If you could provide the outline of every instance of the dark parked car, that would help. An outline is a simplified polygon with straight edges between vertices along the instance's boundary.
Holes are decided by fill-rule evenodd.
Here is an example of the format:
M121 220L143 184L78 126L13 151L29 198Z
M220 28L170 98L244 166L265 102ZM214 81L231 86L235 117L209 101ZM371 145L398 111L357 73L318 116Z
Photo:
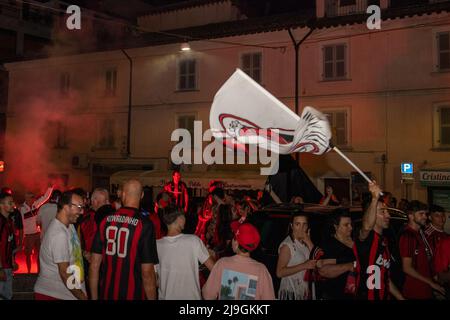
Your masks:
M261 243L257 250L252 253L253 258L265 264L269 271L273 280L275 292L277 294L280 282L276 275L276 267L278 256L278 247L287 235L291 215L296 212L304 212L308 214L312 240L315 245L321 247L324 240L331 235L332 227L329 223L329 215L338 207L328 207L316 205L303 205L280 204L268 206L252 214L247 220L256 226L260 232L261 236ZM394 275L399 272L398 257L397 251L398 235L402 227L406 221L406 217L401 217L393 212L391 215L391 221L390 228L385 231L391 243L392 253L396 261L393 263L392 270ZM363 214L362 208L349 208L353 224L353 233L355 237L357 231L360 227Z

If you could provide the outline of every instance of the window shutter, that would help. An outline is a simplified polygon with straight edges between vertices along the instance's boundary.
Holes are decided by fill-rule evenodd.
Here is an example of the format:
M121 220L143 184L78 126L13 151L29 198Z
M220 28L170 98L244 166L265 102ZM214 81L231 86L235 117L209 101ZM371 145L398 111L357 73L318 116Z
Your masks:
M346 146L350 143L348 142L347 129L347 111L333 111L331 112L323 112L327 117L329 121L332 132L332 141L335 145L340 146Z
M255 53L247 53L242 55L241 58L241 66L242 70L258 83L261 83L262 58L262 54L259 52Z
M184 129L188 130L191 136L191 140L192 148L194 145L194 126L195 116L193 115L182 115L178 117L178 128Z
M189 71L187 71L191 74L195 74L196 70L196 62L195 60L191 60L187 63L189 63Z
M345 78L347 74L347 44L339 44L337 45L332 45L326 46L322 48L323 52L323 73L322 75L324 79Z
M333 51L334 51L332 46L328 46L324 48L324 71L325 77L326 79L333 78L334 76L333 68L334 60L334 55Z
M440 108L440 141L442 145L450 145L450 107L444 107Z
M336 115L335 119L336 119L335 123L336 131L336 141L337 145L347 145L347 131L346 116L346 112L338 112L334 115Z
M261 65L261 54L259 53L255 53L253 56L253 68L256 69L260 69Z
M186 59L184 60L179 62L178 83L178 89L181 90L192 90L196 88L196 60L194 59Z
M437 37L438 37L439 65L439 69L441 70L450 69L450 33L446 32L447 33L439 33Z
M242 67L246 73L247 72L250 70L251 62L251 56L248 54L244 54L242 57Z

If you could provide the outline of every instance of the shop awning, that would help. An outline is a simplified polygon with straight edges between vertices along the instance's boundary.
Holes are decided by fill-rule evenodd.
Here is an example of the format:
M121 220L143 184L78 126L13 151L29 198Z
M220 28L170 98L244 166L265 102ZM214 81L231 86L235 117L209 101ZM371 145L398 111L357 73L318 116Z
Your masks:
M268 177L254 172L239 171L233 172L212 171L208 172L182 172L182 179L189 188L207 189L211 180L219 180L224 182L224 188L229 189L252 190L263 189L267 178ZM110 178L110 184L120 184L129 179L138 179L144 186L161 187L171 180L171 171L149 171L127 170L114 173Z

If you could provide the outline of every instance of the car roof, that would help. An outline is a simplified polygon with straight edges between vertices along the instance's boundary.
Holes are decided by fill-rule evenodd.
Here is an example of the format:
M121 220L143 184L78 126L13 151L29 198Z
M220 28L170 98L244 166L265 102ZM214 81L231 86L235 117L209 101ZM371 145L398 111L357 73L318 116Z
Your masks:
M288 214L288 215L299 212L311 213L315 215L320 215L322 214L327 215L331 213L337 209L341 209L348 210L351 214L356 213L363 213L363 210L361 206L326 206L318 204L307 203L303 204L280 203L278 204L273 204L263 207L255 212L266 212L272 214ZM390 214L403 219L407 219L406 214L404 211L394 208L388 207L386 208Z
M328 214L332 213L335 209L347 209L350 213L357 212L355 213L362 212L362 207L355 207L333 206L325 206L317 204L297 204L299 205L288 203L281 203L279 204L272 204L264 207L256 211L259 212L263 212L279 214L290 214L298 212L302 212L316 214Z

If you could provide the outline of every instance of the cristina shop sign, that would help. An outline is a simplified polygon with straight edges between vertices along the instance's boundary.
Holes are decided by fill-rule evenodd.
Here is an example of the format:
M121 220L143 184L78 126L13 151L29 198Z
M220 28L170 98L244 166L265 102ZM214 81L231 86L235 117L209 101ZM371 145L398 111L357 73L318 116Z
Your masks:
M422 170L424 171L420 171L420 181L421 185L426 186L434 185L435 186L439 185L444 186L442 185L450 186L450 171L432 171Z

